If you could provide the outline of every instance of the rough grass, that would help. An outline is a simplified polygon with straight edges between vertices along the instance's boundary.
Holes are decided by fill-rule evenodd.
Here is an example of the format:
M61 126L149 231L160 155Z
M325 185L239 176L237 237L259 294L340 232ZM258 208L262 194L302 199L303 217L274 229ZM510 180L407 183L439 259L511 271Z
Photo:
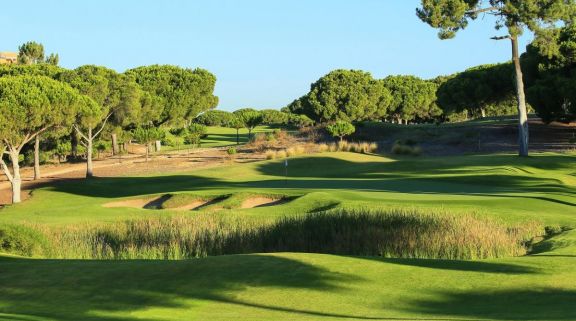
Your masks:
M544 228L535 222L509 227L491 220L470 215L452 215L445 213L424 214L411 210L379 211L359 210L341 210L275 219L266 219L213 213L191 216L180 216L134 220L113 224L90 224L62 227L50 227L35 225L20 228L25 241L29 243L27 235L43 235L42 242L29 245L42 249L43 257L65 259L184 259L217 255L274 252L296 252L389 257L394 258L414 258L470 260L524 255L528 250L527 246L534 237L544 234ZM19 251L13 253L9 247L3 249L8 253L27 254Z

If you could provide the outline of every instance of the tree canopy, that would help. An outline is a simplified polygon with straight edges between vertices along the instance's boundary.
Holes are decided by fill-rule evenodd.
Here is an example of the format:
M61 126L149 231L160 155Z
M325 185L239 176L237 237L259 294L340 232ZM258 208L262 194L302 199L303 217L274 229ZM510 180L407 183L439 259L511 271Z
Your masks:
M473 116L479 117L503 115L509 115L513 113L516 107L514 103L515 98L514 75L513 67L511 63L502 63L504 64L483 65L468 69L464 71L451 76L438 87L437 94L438 104L445 114L460 113L466 111Z
M385 116L391 100L391 96L388 90L383 83L376 80L369 73L357 70L335 70L324 76L311 85L311 90L303 100L295 102L292 107L293 113L300 109L301 113L305 114L317 121L323 122L337 120L355 121L381 117Z
M341 142L343 139L343 137L353 134L356 130L354 125L346 121L337 121L334 123L326 126L326 130L334 137L339 137Z
M552 36L554 44L544 49L539 48L542 44L535 42L529 45L526 52L522 57L522 61L525 72L527 84L527 98L538 114L544 121L549 122L554 120L561 121L570 121L576 119L576 85L576 25L567 25Z
M24 146L38 135L56 126L65 126L71 124L79 107L85 104L93 103L90 98L79 95L77 91L67 85L44 76L16 76L0 78L0 140L4 148L8 148L13 170L11 174L5 163L0 159L0 163L13 188L13 202L18 203L20 199L20 186L21 182L18 163L20 152Z
M392 98L388 114L392 118L402 120L429 119L442 113L436 104L436 92L437 86L434 82L426 81L414 76L389 76L381 81L384 86L390 91Z
M207 111L216 107L218 103L218 97L213 94L216 81L216 77L209 72L203 69L187 69L169 65L153 65L135 68L127 71L126 74L131 77L140 85L142 89L148 92L158 99L162 108L159 119L155 122L157 125L169 122L175 122L190 121L203 112Z

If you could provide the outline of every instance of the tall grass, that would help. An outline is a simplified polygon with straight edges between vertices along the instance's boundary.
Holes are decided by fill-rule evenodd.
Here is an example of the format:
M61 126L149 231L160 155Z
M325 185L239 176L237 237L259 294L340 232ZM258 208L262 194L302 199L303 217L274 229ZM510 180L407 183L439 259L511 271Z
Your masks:
M374 211L370 210L339 210L300 216L283 217L277 220L216 213L135 220L112 224L89 224L71 227L26 226L44 237L40 244L43 248L42 256L51 258L110 259L180 259L229 254L268 252L305 252L409 258L478 259L524 255L527 251L526 245L533 236L541 234L543 229L535 223L510 228L493 221L471 215L456 216L444 213L424 214L411 210Z

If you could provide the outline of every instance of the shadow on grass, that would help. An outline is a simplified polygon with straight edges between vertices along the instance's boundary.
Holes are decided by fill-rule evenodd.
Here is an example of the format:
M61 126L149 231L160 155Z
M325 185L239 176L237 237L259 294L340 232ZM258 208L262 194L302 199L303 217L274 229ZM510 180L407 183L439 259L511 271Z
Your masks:
M412 302L406 311L427 314L425 315L451 316L457 318L477 318L495 320L576 320L576 291L546 288L538 289L522 289L501 291L494 289L463 292L434 292L435 300L421 300Z
M497 263L481 261L444 260L436 259L407 259L368 257L360 257L363 259L367 259L392 264L400 265L433 269L459 271L487 273L502 274L536 274L540 272L536 269L520 265L501 263Z
M302 311L235 300L235 293L249 287L294 288L321 291L338 291L337 282L351 282L359 280L357 277L335 273L291 259L264 255L242 255L183 261L93 261L71 260L36 260L5 258L0 260L2 290L0 294L0 321L5 317L11 320L33 320L40 317L61 320L125 321L132 320L127 314L153 308L176 308L187 309L194 313L198 303L183 300L206 300L253 307L266 310L318 316L363 319L362 316L343 315L311 311ZM94 311L103 311L102 316L97 315ZM133 320L153 320L134 317ZM118 317L110 316L116 313L123 315Z

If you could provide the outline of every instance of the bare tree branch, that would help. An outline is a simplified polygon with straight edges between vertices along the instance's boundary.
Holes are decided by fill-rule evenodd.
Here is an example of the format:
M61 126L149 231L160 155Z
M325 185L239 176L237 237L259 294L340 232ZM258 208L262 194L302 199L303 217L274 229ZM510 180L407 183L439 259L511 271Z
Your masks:
M102 131L104 128L108 120L112 115L113 114L112 112L108 114L106 118L105 118L101 127L92 137L93 138L97 137Z
M491 7L483 8L475 10L472 10L465 13L468 15L473 15L487 12L496 10L499 8L495 6L493 6Z
M76 124L73 125L73 126L76 131L81 137L82 138L86 140L87 141L89 141L88 137L84 135Z
M1 156L0 158L0 168L5 174L10 182L13 182L13 177L8 168L8 167L2 158ZM6 151L6 147L3 147L2 146L0 155L7 154L8 154Z

